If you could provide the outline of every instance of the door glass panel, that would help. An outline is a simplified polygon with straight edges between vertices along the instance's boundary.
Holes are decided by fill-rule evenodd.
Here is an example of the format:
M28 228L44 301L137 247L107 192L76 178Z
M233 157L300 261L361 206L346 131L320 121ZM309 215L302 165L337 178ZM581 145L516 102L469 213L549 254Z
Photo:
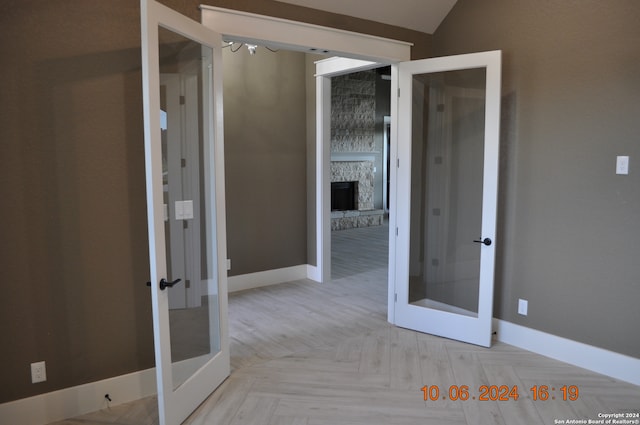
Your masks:
M179 283L168 289L173 388L177 388L209 361L220 349L220 332L217 272L215 265L215 237L207 237L207 232L215 232L214 215L204 213L215 205L211 198L213 193L208 177L213 173L213 164L202 160L205 156L203 116L207 116L203 110L206 106L204 91L210 88L209 71L212 55L211 49L164 28L159 27L159 50L161 114L163 199L164 205L167 278L169 282L181 279Z
M485 68L470 69L413 75L413 84L410 219L409 304L475 317L478 313L481 244L473 242L481 237L483 186L483 169L485 122Z

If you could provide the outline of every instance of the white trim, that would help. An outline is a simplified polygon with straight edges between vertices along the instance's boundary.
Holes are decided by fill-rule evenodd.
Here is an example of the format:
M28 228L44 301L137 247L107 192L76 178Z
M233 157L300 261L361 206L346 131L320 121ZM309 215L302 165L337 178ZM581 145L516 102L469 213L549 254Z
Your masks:
M317 106L316 163L316 271L314 280L321 282L331 281L330 246L330 223L329 142L323 143L325 137L327 142L330 137L330 76L345 72L350 65L365 69L374 68L379 65L396 63L410 60L412 43L384 38L326 27L210 6L202 5L202 24L222 34L224 39L257 44L268 44L272 47L309 52L310 48L321 49L316 52L343 57L339 59L329 60L319 67L329 75L318 75L316 79Z
M640 359L568 339L494 318L493 323L493 328L497 335L498 340L507 344L570 364L623 381L636 385L640 385Z
M331 78L320 75L316 77L316 243L317 257L316 261L319 274L318 282L327 282L331 280L331 237L330 214L330 165L331 109Z
M222 34L225 40L257 44L268 43L270 47L314 53L318 53L391 63L409 60L412 43L311 24L206 5L201 5L202 15L202 24Z
M347 73L352 73L360 71L364 71L374 69L380 67L382 64L378 62L367 61L356 59L352 59L341 57L333 57L321 60L315 62L316 66L316 76L324 76L329 77L341 75Z
M382 208L385 213L389 213L388 202L388 198L389 194L387 189L387 185L390 185L389 171L388 164L389 161L391 137L390 138L391 130L391 116L383 116L383 157L382 161L383 167L382 181L383 189L383 208ZM389 128L389 131L386 129Z
M315 266L307 264L306 266L307 272L307 279L309 279L319 283L321 282L321 278L319 270L317 266Z
M314 280L320 282L327 282L331 280L331 261L330 186L330 162L335 161L352 161L369 160L373 161L375 157L369 153L330 153L331 137L331 77L367 69L378 68L382 63L338 57L334 57L316 62L316 193L316 233L317 269Z
M391 66L391 96L390 112L391 138L393 142L390 147L390 171L389 228L389 258L387 306L387 321L392 324L395 324L396 281L395 282L396 268L397 230L398 223L394 209L397 202L397 194L398 166L399 162L398 151L398 111L399 89L399 73L397 63Z
M252 273L228 277L228 289L229 293L238 291L266 286L308 278L308 265L304 264L295 266Z
M96 411L107 407L107 401L104 396L108 393L113 401L111 405L113 406L145 398L156 394L155 368L144 370L103 380L72 387L6 403L0 404L0 417L4 423L10 424L33 425L41 425Z

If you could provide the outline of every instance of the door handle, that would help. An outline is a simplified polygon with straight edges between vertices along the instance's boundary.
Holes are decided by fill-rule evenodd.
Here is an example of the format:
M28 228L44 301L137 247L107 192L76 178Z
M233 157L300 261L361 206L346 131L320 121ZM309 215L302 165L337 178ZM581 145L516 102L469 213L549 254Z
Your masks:
M160 281L159 286L161 290L165 290L168 286L169 289L182 280L179 278L171 282L166 281L163 277ZM151 286L151 282L146 282L146 286Z
M483 239L478 239L473 241L473 242L478 243L482 243L487 246L489 246L492 244L492 240L489 238L485 238Z
M167 287L170 288L181 281L181 279L180 278L173 280L175 281L168 282L163 277L160 281L159 285L161 290L165 290Z

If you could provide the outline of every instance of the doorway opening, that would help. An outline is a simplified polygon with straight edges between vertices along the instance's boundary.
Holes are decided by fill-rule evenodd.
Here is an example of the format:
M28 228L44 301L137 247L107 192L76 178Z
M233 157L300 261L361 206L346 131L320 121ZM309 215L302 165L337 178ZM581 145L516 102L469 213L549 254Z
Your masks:
M377 274L386 277L388 273L388 170L388 139L386 130L391 121L384 118L390 116L390 67L379 67L331 77L331 120L330 155L331 212L329 225L331 229L331 278L335 281L375 270ZM376 277L375 285L383 284ZM351 203L343 203L346 197Z

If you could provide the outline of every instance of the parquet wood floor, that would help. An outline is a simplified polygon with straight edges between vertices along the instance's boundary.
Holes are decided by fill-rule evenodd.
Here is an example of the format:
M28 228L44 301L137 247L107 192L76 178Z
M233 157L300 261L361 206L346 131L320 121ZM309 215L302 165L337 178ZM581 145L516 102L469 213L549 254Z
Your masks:
M231 376L185 421L186 425L429 425L513 425L555 424L572 419L597 420L599 413L640 413L640 388L498 342L487 349L394 327L386 322L386 227L340 231L333 234L333 253L342 257L333 259L333 283L322 284L304 280L230 294L229 302L232 367ZM151 425L157 423L155 399L151 398L61 422L55 425ZM479 401L480 389L482 385L518 387L519 399ZM533 400L530 388L535 385L555 388L546 400ZM450 400L449 389L468 385L469 400ZM574 385L580 390L577 401L563 400L560 387ZM439 399L424 401L421 389L425 385L440 388Z

